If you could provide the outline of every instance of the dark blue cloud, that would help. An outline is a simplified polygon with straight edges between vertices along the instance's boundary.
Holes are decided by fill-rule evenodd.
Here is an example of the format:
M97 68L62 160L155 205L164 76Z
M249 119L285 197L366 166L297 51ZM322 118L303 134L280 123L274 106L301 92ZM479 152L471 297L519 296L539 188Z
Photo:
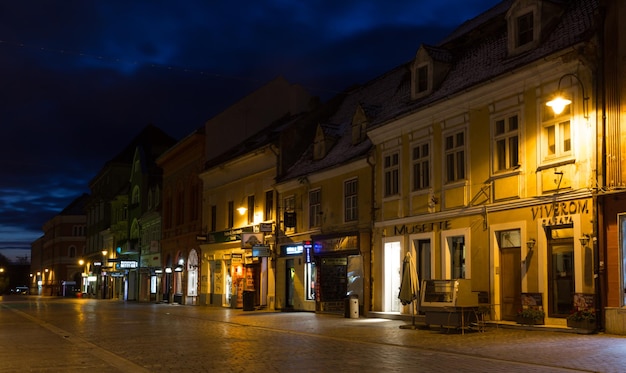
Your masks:
M314 2L283 0L249 1L206 1L104 0L100 1L66 0L61 3L44 0L1 2L0 7L0 196L0 249L27 245L42 234L40 226L88 189L88 184L107 160L116 154L147 124L154 124L176 138L187 135L230 104L278 75L306 87L312 94L328 98L351 85L369 80L411 59L421 43L436 43L455 27L499 2L495 0L440 0L436 2L417 0L322 0Z

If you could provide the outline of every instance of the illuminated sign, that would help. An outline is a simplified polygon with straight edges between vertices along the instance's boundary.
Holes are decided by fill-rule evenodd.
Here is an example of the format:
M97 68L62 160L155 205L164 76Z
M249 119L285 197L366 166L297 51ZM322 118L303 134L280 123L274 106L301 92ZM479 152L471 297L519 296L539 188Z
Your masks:
M137 261L129 261L121 260L119 263L119 268L137 268Z
M305 241L303 246L305 250L305 263L309 263L313 262L312 254L313 250L313 247L311 241Z
M271 251L269 246L265 245L257 245L252 248L252 256L255 257L270 257L271 255Z
M304 251L304 247L301 245L296 245L294 246L285 246L283 247L285 255L291 255L302 254Z

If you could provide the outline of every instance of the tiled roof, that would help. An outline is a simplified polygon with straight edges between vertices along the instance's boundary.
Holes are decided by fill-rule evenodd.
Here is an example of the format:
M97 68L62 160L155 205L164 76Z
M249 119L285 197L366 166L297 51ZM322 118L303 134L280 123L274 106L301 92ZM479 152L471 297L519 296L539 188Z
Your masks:
M473 21L467 23L485 25L485 14L495 15L493 23L500 26L489 36L482 36L476 44L462 44L462 47L452 50L453 59L451 69L439 88L430 95L414 101L410 101L410 94L408 90L395 97L385 105L385 112L372 127L376 127L405 114L413 112L488 81L492 80L517 68L522 67L546 57L558 51L566 49L586 40L592 27L594 15L599 6L598 0L574 0L564 6L565 10L562 16L554 27L543 39L538 47L526 53L515 56L509 56L507 52L507 31L504 16L512 0L506 0L476 18L481 22ZM448 38L438 47L454 46L456 41L452 38ZM466 27L462 26L452 34L459 38L464 38L460 31L470 32Z
M327 123L321 123L324 127L331 123L335 125L335 129L341 136L329 151L325 157L319 160L313 160L313 147L312 143L295 164L279 177L279 181L285 181L326 169L333 168L366 156L372 147L371 141L367 139L358 144L352 144L352 118L359 104L363 107L366 115L377 115L389 99L397 95L399 86L406 78L408 71L404 66L395 69L363 86L346 93L347 96L334 114L328 119Z
M288 114L283 117L271 123L257 133L249 137L218 156L208 160L205 164L205 171L223 163L229 161L275 142L277 142L281 131L283 129L302 117L305 114L291 115Z
M356 145L352 145L351 126L352 119L358 104L363 107L370 122L370 128L382 126L389 121L431 105L439 101L496 78L513 70L543 58L557 51L571 47L586 39L593 22L594 13L599 7L598 0L572 0L571 2L556 0L551 1L560 4L566 9L559 21L543 40L539 46L531 51L511 58L507 52L507 31L505 15L515 0L505 0L485 12L461 25L437 46L425 46L433 59L451 64L451 68L439 88L430 95L417 100L411 100L410 83L410 61L358 88L346 93L347 97L327 122L340 125L342 136L324 158L314 161L312 155L312 144L303 154L301 158L280 177L279 181L289 180L323 170L342 165L366 156L372 145L369 139Z

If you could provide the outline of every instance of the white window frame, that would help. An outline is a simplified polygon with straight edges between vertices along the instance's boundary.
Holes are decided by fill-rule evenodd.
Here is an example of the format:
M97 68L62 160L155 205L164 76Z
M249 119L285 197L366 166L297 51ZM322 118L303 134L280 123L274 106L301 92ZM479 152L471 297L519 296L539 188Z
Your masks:
M344 222L358 221L358 178L353 178L344 181L344 191L343 195L344 211ZM354 183L354 187L348 187Z
M422 141L416 142L411 145L411 191L414 192L429 191L432 187L433 183L432 166L432 156L433 150L432 143L429 139ZM426 185L423 179L424 171L422 168L426 165L426 173L428 177L428 182ZM428 146L428 155L424 156L422 153L423 146ZM420 149L420 156L417 158L414 157L416 147ZM417 165L420 165L420 175L416 175L415 169ZM415 182L417 177L419 177L420 183L420 187L417 187Z
M321 188L317 188L309 191L308 195L309 203L308 207L309 211L309 228L317 228L321 227L322 220L321 199ZM312 198L313 194L318 196L318 200L314 201Z
M520 113L516 111L517 112L510 112L494 117L492 121L492 173L501 173L513 170L519 167L521 160L521 132L522 122ZM511 159L511 139L517 139L517 159L515 160ZM499 163L502 155L499 152L499 142L504 142L504 165L501 169ZM505 127L503 133L497 133L498 122L502 121ZM513 118L517 118L517 128L513 130L510 129L511 119Z
M396 197L400 195L400 187L401 183L400 178L400 166L401 158L399 149L383 154L383 160L382 164L383 170L383 197L386 198L392 197ZM392 180L388 184L388 176ZM395 186L391 184L394 184L393 179L395 179ZM389 166L387 160L390 159ZM394 160L394 156L396 159Z
M446 132L443 136L443 172L444 184L452 184L464 181L468 179L468 133L466 127ZM452 179L449 178L448 156L453 156L454 174ZM461 151L463 154L463 175L459 175L459 161L458 156ZM454 143L450 149L447 144L448 137L452 137ZM458 135L463 134L463 145L458 145Z
M548 107L544 102L541 106L541 117L542 119L540 131L541 147L540 145L541 159L541 163L553 163L551 162L573 159L574 155L574 148L573 150L574 139L572 105L567 105L561 114L557 115L553 113L552 108ZM548 128L554 127L554 151L549 149L551 145L550 137ZM565 125L566 122L570 130L565 134L562 127ZM565 142L566 140L570 142L566 146Z
M465 246L464 250L465 262L465 279L471 279L471 261L470 228L461 228L459 229L448 230L441 232L441 250L442 266L441 271L442 275L442 279L452 279L452 268L451 270L452 262L452 249L449 244L451 239L455 237L463 237Z

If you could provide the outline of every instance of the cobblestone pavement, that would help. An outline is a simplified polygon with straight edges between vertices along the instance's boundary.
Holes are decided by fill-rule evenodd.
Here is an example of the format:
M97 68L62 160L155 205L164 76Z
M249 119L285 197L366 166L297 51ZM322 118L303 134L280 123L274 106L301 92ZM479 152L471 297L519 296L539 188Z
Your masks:
M80 371L103 372L349 372L396 372L409 370L425 372L624 372L626 368L626 337L602 334L586 335L548 331L536 331L489 327L484 332L450 333L440 330L416 330L400 328L406 321L371 318L348 319L340 316L300 312L289 313L258 311L247 311L198 306L184 306L87 299L70 299L28 296L0 297L0 372L69 372Z

